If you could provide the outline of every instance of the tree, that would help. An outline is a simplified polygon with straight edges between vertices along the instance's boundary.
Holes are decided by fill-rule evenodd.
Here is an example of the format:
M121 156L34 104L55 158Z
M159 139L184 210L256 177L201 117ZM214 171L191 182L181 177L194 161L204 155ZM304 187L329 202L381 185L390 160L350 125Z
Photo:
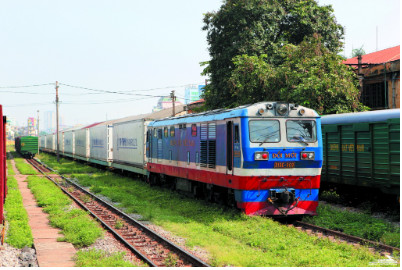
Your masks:
M363 45L362 47L355 49L352 50L352 58L358 56L364 55L366 54L363 48Z
M279 79L272 74L267 77L262 76L267 72L277 71L275 67L282 65L288 59L281 56L284 48L291 48L291 45L298 45L307 37L312 37L315 33L321 36L321 45L329 52L335 54L339 52L342 47L343 29L336 21L331 6L319 6L315 0L283 0L279 1L267 0L225 0L219 11L205 14L203 30L207 31L207 38L211 60L206 63L203 74L210 76L210 84L205 87L204 96L208 108L231 107L240 102L233 99L239 97L232 94L233 88L233 78L240 75L239 70L237 74L232 74L235 67L235 61L242 61L238 56L245 55L251 57L247 62L253 59L259 68L255 69L255 73L260 73L260 78L277 81ZM242 95L249 95L254 96L252 89L257 90L257 85L250 88L244 87ZM242 65L237 62L237 69ZM247 76L251 74L242 73Z
M234 67L229 80L229 91L232 98L230 107L267 100L277 100L295 103L315 109L320 114L328 114L355 111L364 109L359 100L358 80L350 68L342 63L342 57L329 51L324 45L320 36L316 35L305 40L297 46L289 44L283 47L278 51L278 55L281 59L281 65L274 65L267 63L267 55L255 56L242 55L234 58Z

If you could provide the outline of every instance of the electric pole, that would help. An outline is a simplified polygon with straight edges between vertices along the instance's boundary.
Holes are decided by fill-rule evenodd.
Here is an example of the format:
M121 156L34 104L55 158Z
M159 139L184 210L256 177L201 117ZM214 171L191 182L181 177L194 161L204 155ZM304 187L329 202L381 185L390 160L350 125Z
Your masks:
M39 153L39 110L37 110L37 129L38 143L38 155Z
M56 87L55 85L56 91L56 146L57 160L58 164L60 162L59 153L59 123L58 108L58 104L59 100L58 95L58 87L59 89L58 81L56 81Z
M175 90L172 90L171 92L171 96L170 96L172 100L172 106L173 104L172 109L172 115L174 118L175 114L175 98L176 100L175 94Z

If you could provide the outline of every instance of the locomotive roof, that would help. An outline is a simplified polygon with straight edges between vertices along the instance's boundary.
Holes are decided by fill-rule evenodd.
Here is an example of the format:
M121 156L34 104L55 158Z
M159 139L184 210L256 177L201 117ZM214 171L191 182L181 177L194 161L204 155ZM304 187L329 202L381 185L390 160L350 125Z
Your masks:
M373 122L384 121L395 118L400 118L400 109L389 109L385 110L371 111L365 112L349 113L337 114L322 116L322 124L345 124L354 123Z
M189 114L181 116L175 117L170 117L162 119L154 120L149 126L156 126L177 124L184 123L193 123L203 121L209 121L222 120L230 118L241 117L263 117L257 113L259 109L263 108L265 109L267 104L272 103L270 104L283 103L287 104L289 103L281 102L266 101L262 102L253 104L249 104L230 109L219 109L200 113L196 114ZM314 110L306 108L302 106L298 106L297 110L303 108L307 111L304 117L315 118L320 117ZM264 114L265 117L270 116L268 117L282 118L281 116L275 116L273 109L267 110ZM288 117L301 117L296 115L298 113L294 110L290 110L289 114L295 114Z

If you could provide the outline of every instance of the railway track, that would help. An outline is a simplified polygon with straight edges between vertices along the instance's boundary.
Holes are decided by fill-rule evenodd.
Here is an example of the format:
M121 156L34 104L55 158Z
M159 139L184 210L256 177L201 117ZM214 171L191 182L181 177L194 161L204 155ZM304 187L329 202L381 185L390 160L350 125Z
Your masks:
M133 253L137 257L150 266L155 267L208 267L209 265L185 250L166 239L128 215L118 209L112 205L93 194L69 179L59 175L48 173L54 171L36 159L26 160L46 177L57 185L78 204L95 218Z
M120 211L113 206L105 202L68 179L60 176L68 185L76 187L78 188L74 191L74 200L78 200L76 198L81 202L81 198L86 195L94 196L95 199L89 203L87 202L84 207L86 209L98 218L98 217L95 213L100 213L99 216L104 216L109 223L109 227L116 226L116 223L119 223L119 215L113 213L114 209L121 215L120 219L127 220L141 225L144 229L140 229L140 232L150 230L150 229ZM350 235L337 231L321 227L300 221L296 221L291 225L298 229L303 230L310 234L315 234L320 237L327 237L333 240L337 239L353 244L359 244L372 246L372 249L382 252L386 252L391 254L395 251L401 252L399 248L394 247L377 242ZM128 233L126 227L122 230L118 230L119 234L127 235L129 240L136 235L136 232ZM185 265L184 261L179 266L208 266L208 265L198 260L193 264ZM35 160L36 163L51 171L52 169L41 163ZM103 212L104 208L112 209L111 213ZM95 204L96 201L99 201L106 206L106 207ZM65 188L58 184L66 193L72 196L64 190ZM161 265L154 265L157 266L164 266L163 264ZM160 257L157 261L161 261ZM176 248L180 249L177 245ZM203 263L204 265L198 264Z
M346 242L359 244L372 246L374 248L379 251L383 251L387 252L391 254L395 251L401 252L399 248L394 247L377 242L350 235L337 231L325 228L311 224L300 221L296 221L293 225L297 228L302 229L309 233L314 233L320 236L325 236L331 239L337 238Z

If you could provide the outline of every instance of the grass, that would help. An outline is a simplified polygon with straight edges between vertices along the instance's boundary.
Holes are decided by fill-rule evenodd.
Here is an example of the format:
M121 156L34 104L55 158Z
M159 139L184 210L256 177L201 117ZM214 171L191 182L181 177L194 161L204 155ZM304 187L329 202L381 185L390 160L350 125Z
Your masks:
M372 217L371 215L364 213L357 213L339 209L329 205L321 204L317 209L318 216L305 218L304 221L327 228L341 231L348 234L379 242L396 247L400 248L400 228L387 221Z
M15 173L14 171L10 160L7 160L7 175L12 176L16 175L15 174Z
M30 226L29 227L28 221L29 221L27 213L23 205L22 197L18 187L17 179L9 175L7 180L8 190L5 205L6 216L6 220L9 226L7 232L6 242L10 245L16 248L32 247L33 243L33 238Z
M327 240L308 235L293 228L281 225L271 219L260 217L249 217L234 210L184 197L176 193L165 189L153 188L142 182L108 172L99 172L91 175L85 174L77 174L73 175L81 184L89 187L94 192L102 194L117 203L129 213L136 213L178 236L186 238L186 245L190 248L199 246L209 253L209 263L214 266L268 267L283 266L289 267L302 266L369 266L370 262L376 261L381 257L372 254L364 247L356 248L350 245L333 243ZM174 258L170 261L174 264Z
M76 266L79 267L132 267L137 266L129 262L124 260L124 253L120 252L109 254L104 251L93 249L86 251L78 251L75 256Z
M73 209L71 206L71 200L57 187L47 179L35 176L28 176L28 186L33 193L39 206L42 207L45 212L49 214L50 224L55 227L62 229L64 236L59 239L59 241L67 241L78 247L88 246L94 243L96 239L102 236L103 232L99 225L89 217L89 215L84 211L80 209Z
M41 152L40 154L36 156L36 157L44 163L48 164L47 165L61 174L85 173L92 173L99 172L100 170L96 168L90 166L75 162L72 160L65 158L61 158L60 156L60 163L58 163L56 158L55 157L45 153Z
M17 152L10 152L13 157L14 161L15 161L15 165L19 172L23 175L36 175L39 173L34 169L33 169L31 165L25 162L25 159L21 157L20 156ZM11 166L11 163L10 164Z

